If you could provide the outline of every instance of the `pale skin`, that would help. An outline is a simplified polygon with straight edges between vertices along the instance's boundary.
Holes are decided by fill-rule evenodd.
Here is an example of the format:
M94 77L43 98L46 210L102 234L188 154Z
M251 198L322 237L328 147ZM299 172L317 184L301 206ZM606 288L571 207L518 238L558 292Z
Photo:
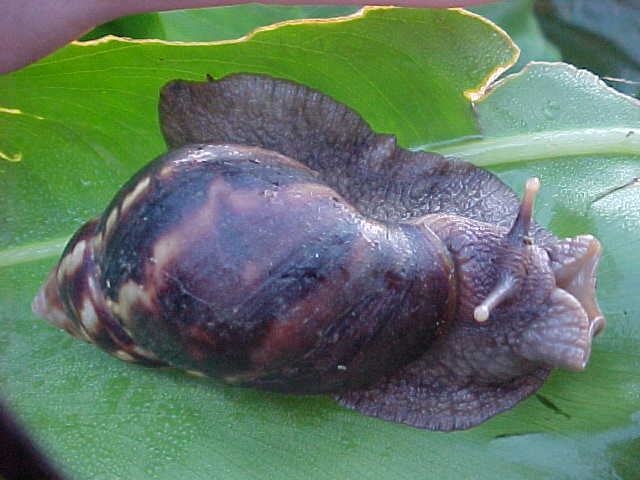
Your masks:
M0 74L11 72L36 61L77 38L95 26L125 15L154 11L194 8L249 3L245 0L70 0L49 0L45 2L38 0L0 0ZM468 6L491 3L497 0L398 0L366 2L369 5L392 5L410 7L439 8ZM288 4L312 4L353 5L359 2L351 0L263 0L263 3Z

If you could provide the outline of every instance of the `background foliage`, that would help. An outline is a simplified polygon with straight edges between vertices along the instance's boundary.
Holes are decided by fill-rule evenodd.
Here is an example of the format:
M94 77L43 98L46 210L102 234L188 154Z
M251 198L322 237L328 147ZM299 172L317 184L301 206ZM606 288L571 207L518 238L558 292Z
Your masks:
M484 95L483 86L516 59L511 40L487 22L463 12L380 8L340 21L284 24L233 43L195 45L113 39L68 46L36 64L0 78L0 323L0 392L40 444L73 478L302 478L497 478L638 478L640 474L640 351L640 307L637 303L639 257L640 193L633 180L639 176L640 105L615 92L588 73L563 64L535 63L523 68L523 60L510 71L516 72ZM70 233L85 220L101 211L123 180L164 149L155 112L159 86L173 78L203 79L207 72L217 77L234 71L264 72L306 83L356 108L377 131L394 132L406 147L436 149L488 166L518 191L527 176L540 175L543 186L535 217L561 236L592 232L606 247L599 274L599 297L609 323L604 333L596 339L592 360L585 373L555 371L540 392L511 410L472 430L448 434L424 431L372 419L340 407L327 397L291 397L228 387L165 370L152 370L121 363L35 319L29 309L31 298ZM247 6L152 14L121 19L98 30L133 37L201 41L243 35L259 24L311 15L331 15L356 10ZM522 45L525 60L557 60L566 51L562 42L550 42L538 25L531 0L483 6L475 10L494 18Z

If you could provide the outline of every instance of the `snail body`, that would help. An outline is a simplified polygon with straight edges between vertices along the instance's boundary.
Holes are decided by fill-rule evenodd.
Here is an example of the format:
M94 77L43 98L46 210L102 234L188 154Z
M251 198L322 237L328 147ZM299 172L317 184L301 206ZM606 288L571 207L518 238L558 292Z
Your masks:
M124 360L151 365L165 365L220 378L232 384L288 393L331 393L342 403L367 414L419 427L448 430L470 427L511 406L538 388L553 365L582 370L587 362L592 338L605 324L593 295L600 245L590 234L560 241L530 220L537 181L528 182L522 202L494 176L467 163L424 152L411 152L398 148L392 136L374 134L355 112L314 90L286 81L258 75L232 75L216 82L172 82L163 89L160 107L162 128L171 150L144 167L121 189L102 215L87 222L72 238L34 301L34 313Z

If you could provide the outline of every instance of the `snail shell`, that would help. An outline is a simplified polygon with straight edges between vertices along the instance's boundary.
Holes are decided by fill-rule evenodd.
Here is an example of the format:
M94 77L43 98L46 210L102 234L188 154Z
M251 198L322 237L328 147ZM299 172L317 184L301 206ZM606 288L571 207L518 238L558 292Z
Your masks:
M126 361L171 366L222 379L233 384L291 393L332 393L339 402L366 414L418 427L445 430L468 428L511 406L538 389L553 366L583 370L589 357L592 337L602 329L605 321L594 297L595 271L600 254L600 243L590 235L559 240L530 219L538 180L528 180L522 202L495 176L468 163L425 152L410 152L396 146L394 136L375 134L355 112L319 92L291 82L259 75L240 74L209 82L172 81L161 91L160 120L170 151L149 163L124 185L102 215L89 221L74 235L34 301L34 313Z

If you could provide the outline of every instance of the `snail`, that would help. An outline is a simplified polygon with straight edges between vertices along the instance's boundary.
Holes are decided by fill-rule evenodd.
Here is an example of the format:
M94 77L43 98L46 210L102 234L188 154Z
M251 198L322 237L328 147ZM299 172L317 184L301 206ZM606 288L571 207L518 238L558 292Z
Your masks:
M526 182L522 200L493 174L466 162L427 152L414 152L398 147L394 136L374 133L356 112L320 92L293 82L261 75L235 74L207 82L171 81L160 91L160 124L170 151L147 164L122 187L103 214L85 223L71 239L34 300L33 311L73 335L95 344L121 360L155 366L171 366L236 385L288 393L333 395L339 403L375 417L426 429L447 430L470 428L511 407L537 390L553 367L584 370L590 354L592 339L606 323L595 298L595 273L602 247L591 234L561 240L532 220L533 202L540 183L535 177Z

